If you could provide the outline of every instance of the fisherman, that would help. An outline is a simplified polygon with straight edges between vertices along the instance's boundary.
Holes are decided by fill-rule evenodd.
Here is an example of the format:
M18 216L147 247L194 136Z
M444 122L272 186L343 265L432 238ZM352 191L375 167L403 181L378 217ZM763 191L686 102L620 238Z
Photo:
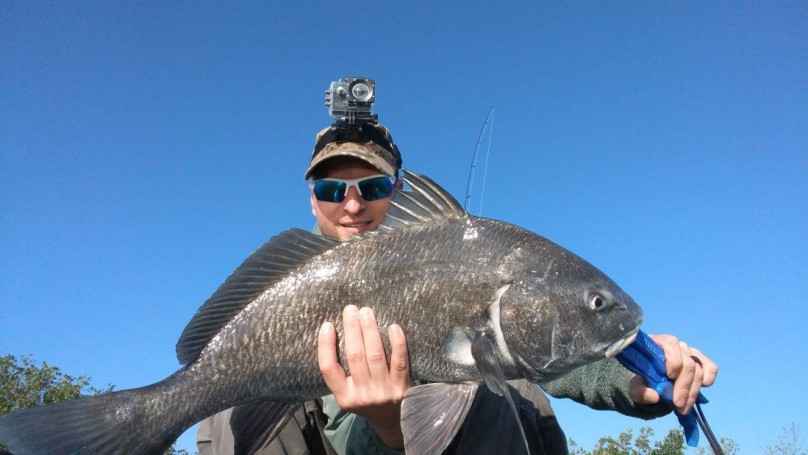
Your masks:
M312 453L386 454L403 453L404 442L400 426L400 405L406 391L415 384L410 377L405 335L400 326L392 325L387 330L392 352L388 362L372 309L348 305L343 312L344 346L347 370L339 362L336 332L331 321L325 321L321 328L318 341L318 360L323 379L333 394L304 404L270 444L257 453L262 455ZM398 177L403 159L387 128L374 121L365 124L361 134L348 141L334 134L333 126L318 133L314 154L305 175L311 187L310 203L316 222L315 233L343 240L377 229L384 218L394 194L403 187ZM538 386L521 380L508 382L521 421L517 423L506 401L481 385L466 419L446 453L524 453L524 444L517 425L522 425L532 454L568 453L566 439L545 395ZM541 385L542 389L553 396L573 399L595 409L611 409L627 415L648 419L667 414L671 409L660 402L656 392L646 387L643 379L630 373L614 359L606 359L577 369L554 381ZM678 412L685 414L690 411L702 386L712 386L717 374L718 366L701 352L672 336L652 336L664 350L668 376L674 380L674 403ZM207 418L199 426L197 441L200 454L233 454L233 438L229 420L231 409Z

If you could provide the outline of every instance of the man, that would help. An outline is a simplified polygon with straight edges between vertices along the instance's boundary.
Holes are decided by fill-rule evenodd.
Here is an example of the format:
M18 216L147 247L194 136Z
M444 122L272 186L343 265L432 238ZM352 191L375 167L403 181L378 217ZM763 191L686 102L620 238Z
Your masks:
M262 454L311 453L402 453L403 437L400 428L400 404L406 391L414 385L410 377L405 335L397 324L388 327L391 355L388 363L377 324L371 308L358 309L348 301L343 316L345 351L350 376L339 362L335 329L330 321L322 325L318 341L318 362L325 382L333 394L305 405ZM397 179L402 159L386 128L375 123L367 123L363 134L346 141L332 134L334 128L321 131L305 179L311 179L311 209L317 220L315 232L342 240L377 229L386 215L392 196L403 184ZM647 388L641 378L631 375L613 358L580 368L542 387L554 396L571 398L597 409L612 409L645 419L665 414L670 410L658 402L656 392ZM524 443L506 401L481 386L464 424L448 449L452 453L524 453ZM692 407L701 386L713 385L718 367L700 352L671 336L653 337L665 351L669 378L674 379L674 402L679 412L686 413ZM546 398L537 387L524 381L510 381L511 392L532 453L567 453L566 441ZM202 455L233 453L228 410L200 423L198 443ZM698 356L701 366L691 357Z

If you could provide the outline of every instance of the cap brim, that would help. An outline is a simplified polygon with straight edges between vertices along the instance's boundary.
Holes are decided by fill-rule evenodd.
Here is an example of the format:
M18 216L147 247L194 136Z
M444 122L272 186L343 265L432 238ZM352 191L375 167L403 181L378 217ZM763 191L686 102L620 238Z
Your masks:
M396 171L396 167L391 163L392 159L392 154L388 151L380 147L375 147L372 143L364 144L353 142L346 142L342 143L332 143L327 145L317 156L313 158L304 176L305 179L309 179L314 169L325 161L338 157L350 157L359 159L366 162L377 169L385 175L394 175Z

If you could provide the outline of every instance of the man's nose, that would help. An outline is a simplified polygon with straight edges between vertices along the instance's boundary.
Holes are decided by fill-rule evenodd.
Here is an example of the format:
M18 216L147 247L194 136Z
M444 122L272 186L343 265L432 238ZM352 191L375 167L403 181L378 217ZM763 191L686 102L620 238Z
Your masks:
M365 206L365 201L360 195L357 188L353 187L349 187L344 201L344 207L347 212L353 214L357 214L364 210Z

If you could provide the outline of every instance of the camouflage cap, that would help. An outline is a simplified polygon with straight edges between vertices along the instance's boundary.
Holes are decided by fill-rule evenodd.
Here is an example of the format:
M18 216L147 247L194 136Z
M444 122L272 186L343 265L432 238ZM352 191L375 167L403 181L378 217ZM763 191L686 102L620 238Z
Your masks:
M386 127L376 124L365 124L361 132L355 136L341 134L337 126L331 126L320 131L317 136L315 147L310 164L304 175L304 179L309 179L316 167L325 161L337 157L353 157L364 161L376 168L385 175L395 175L400 168L402 163L401 155L397 147L392 141L392 137Z

